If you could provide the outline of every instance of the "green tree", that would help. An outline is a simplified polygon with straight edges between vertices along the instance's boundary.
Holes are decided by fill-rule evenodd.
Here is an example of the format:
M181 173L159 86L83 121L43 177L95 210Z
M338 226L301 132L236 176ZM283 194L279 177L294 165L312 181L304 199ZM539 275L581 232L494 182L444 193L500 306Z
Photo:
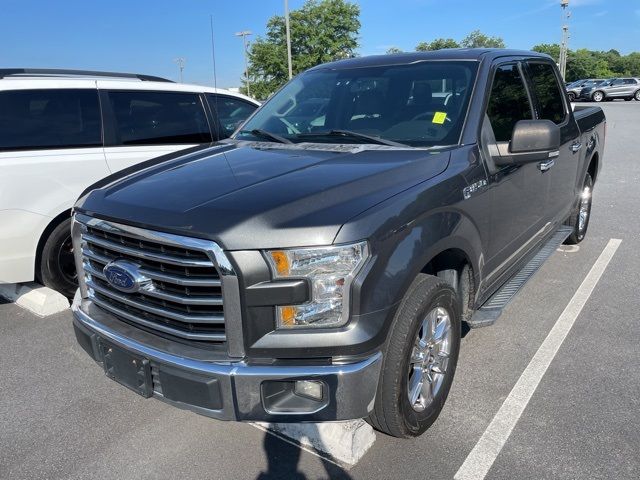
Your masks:
M394 46L392 46L387 49L386 54L395 54L404 52L399 48Z
M483 33L479 30L475 30L465 37L461 42L462 47L469 48L505 48L505 44L503 39L501 37L489 36Z
M460 44L453 39L449 38L439 38L429 42L421 42L415 47L416 51L431 51L450 48L460 48Z
M358 45L358 34L360 27L359 15L360 11L359 6L344 0L307 0L300 10L291 10L290 17L292 60L292 69L294 75L321 63L354 56ZM265 99L288 80L285 20L283 16L274 16L268 21L266 37L260 37L251 44L249 52L249 74L251 95L259 99ZM246 79L243 79L244 89L246 93Z
M560 44L537 44L532 49L533 51L550 55L556 63L559 62L560 52Z
M610 68L605 55L600 52L596 52L585 49L580 49L575 51L569 51L567 61L567 81L573 81L578 79L593 78L606 78L616 76Z

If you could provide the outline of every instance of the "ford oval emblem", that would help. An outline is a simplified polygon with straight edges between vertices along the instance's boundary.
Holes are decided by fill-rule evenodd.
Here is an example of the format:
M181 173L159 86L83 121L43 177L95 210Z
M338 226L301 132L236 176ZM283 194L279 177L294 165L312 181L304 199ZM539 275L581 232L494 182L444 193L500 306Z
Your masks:
M109 263L104 267L103 272L108 283L113 287L123 292L130 293L137 292L140 288L152 281L139 273L139 266L132 262L125 260L116 260Z

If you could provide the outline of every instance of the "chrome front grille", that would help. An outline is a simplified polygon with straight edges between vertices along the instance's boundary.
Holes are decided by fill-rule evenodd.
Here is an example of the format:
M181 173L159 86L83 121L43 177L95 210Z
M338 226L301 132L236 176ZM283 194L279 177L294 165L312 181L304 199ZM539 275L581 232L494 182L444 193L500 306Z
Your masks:
M212 249L217 246L212 242L120 225L93 218L75 216L79 226L79 234L74 234L80 247L79 252L86 295L94 304L127 322L146 329L191 340L214 342L224 342L226 338L221 266L214 261L217 257ZM146 280L144 285L134 292L126 292L114 287L108 280L103 270L107 264L116 260L127 261L136 265L138 271Z

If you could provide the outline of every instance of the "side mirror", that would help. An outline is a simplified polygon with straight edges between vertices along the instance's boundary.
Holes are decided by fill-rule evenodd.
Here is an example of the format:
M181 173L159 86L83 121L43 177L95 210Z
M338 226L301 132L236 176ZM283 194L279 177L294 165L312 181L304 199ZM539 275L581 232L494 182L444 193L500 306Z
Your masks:
M515 124L509 148L509 152L513 154L521 153L548 152L558 150L560 146L560 129L556 124L549 120L521 120Z
M500 166L517 165L547 160L552 157L557 156L560 145L561 137L559 128L556 124L549 120L521 120L515 124L512 135L512 140L508 143L508 148L504 149L499 145L500 156L494 158L495 163Z

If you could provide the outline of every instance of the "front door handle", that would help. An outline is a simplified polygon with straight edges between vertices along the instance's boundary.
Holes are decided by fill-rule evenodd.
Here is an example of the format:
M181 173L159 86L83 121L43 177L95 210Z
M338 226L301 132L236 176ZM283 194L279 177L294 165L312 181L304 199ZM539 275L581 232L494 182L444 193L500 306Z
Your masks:
M573 153L575 153L579 151L582 147L582 143L580 142L576 142L572 144L570 148Z
M552 168L555 164L555 159L551 159L544 162L540 162L537 167L543 172L547 171Z

